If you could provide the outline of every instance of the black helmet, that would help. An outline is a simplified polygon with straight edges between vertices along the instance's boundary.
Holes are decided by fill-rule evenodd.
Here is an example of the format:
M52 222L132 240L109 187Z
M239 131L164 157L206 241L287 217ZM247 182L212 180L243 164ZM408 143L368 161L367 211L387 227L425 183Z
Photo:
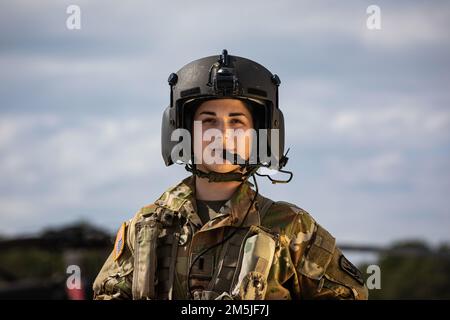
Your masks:
M280 78L258 63L242 57L228 55L227 50L223 50L222 55L209 56L190 62L175 73L170 74L168 80L170 87L170 105L165 109L162 120L162 132L161 137L162 155L167 167L174 163L171 154L173 148L179 141L171 141L171 136L174 130L181 128L190 130L192 118L189 114L192 110L191 106L202 102L206 100L222 98L234 98L243 100L252 106L253 115L258 114L258 129L268 129L267 148L272 154L270 142L270 129L278 129L279 136L278 151L279 159L272 159L270 167L280 169L286 164L287 158L283 156L284 150L284 121L283 114L279 108L278 89L280 82Z

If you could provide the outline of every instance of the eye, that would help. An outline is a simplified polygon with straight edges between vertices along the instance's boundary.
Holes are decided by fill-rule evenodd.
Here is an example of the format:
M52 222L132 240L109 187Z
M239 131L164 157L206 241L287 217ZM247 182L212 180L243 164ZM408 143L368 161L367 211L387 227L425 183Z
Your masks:
M234 118L230 120L230 123L233 124L243 124L245 123L241 120L237 118Z
M202 123L210 124L214 124L216 121L216 119L214 118L206 118L202 120Z

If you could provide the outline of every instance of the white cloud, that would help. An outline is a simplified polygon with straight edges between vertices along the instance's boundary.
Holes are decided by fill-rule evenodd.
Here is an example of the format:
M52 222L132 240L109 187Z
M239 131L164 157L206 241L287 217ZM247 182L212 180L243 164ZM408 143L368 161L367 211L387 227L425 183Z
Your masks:
M2 192L0 196L0 233L9 229L20 230L22 224L29 224L31 220L40 225L62 217L55 217L56 212L62 212L69 208L74 211L78 207L81 215L84 207L98 208L102 206L122 205L122 200L128 197L126 188L136 183L141 183L153 174L157 176L162 164L159 155L160 149L159 120L148 118L94 118L70 119L50 116L12 115L2 119L3 132L9 132L10 140L2 142L0 157L0 188ZM118 187L120 197L110 198ZM147 190L141 190L139 194L154 191L150 185ZM12 217L16 223L12 225L6 222Z
M448 28L448 15L450 8L447 3L434 6L423 3L402 3L394 7L390 3L380 4L382 26L381 30L370 30L361 27L359 35L364 44L373 50L381 49L404 50L410 48L416 48L433 45L441 45L449 42L445 32L442 32Z
M447 133L450 133L450 110L438 110L425 106L412 103L408 104L395 104L391 106L381 106L372 108L354 109L338 111L333 116L329 125L332 133L342 135L347 139L360 142L369 142L379 140L389 143L393 141L404 144L418 146L429 146L429 144L438 145L448 141Z
M304 146L339 145L361 148L374 148L397 147L418 150L445 146L450 140L450 109L438 107L431 101L401 94L387 95L381 99L377 98L371 99L370 93L357 93L353 96L349 96L339 83L332 84L326 81L322 85L313 79L314 86L303 85L309 80L303 80L296 85L291 85L291 92L295 92L295 87L302 91L300 96L285 96L283 106L287 124L286 128L289 140L299 143Z
M371 183L376 185L378 184L388 188L390 184L401 183L408 183L408 177L405 173L405 162L406 160L400 152L393 152L391 153L377 153L375 156L363 158L349 159L348 157L339 159L333 159L334 168L333 172L339 176L339 180L344 185L349 185L354 187L355 189L363 184ZM348 170L342 170L342 168L348 168Z

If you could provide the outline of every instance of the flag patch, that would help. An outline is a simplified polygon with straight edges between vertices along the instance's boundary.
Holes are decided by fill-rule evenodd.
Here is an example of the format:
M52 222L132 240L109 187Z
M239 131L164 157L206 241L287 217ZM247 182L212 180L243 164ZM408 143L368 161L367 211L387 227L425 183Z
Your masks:
M117 234L114 247L114 260L117 260L122 254L124 250L125 244L125 238L126 234L125 233L126 227L126 223L123 223L120 228Z

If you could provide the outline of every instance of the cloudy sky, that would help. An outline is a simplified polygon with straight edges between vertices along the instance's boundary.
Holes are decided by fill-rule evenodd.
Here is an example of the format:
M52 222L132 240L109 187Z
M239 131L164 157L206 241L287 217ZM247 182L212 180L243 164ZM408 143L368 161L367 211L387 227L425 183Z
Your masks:
M168 187L187 175L182 167L165 168L160 153L160 123L162 111L169 102L167 76L191 60L220 53L225 47L232 54L254 59L281 77L280 102L286 119L287 145L291 148L288 168L294 171L294 179L289 185L273 185L260 178L260 192L277 200L291 201L308 211L341 242L383 244L406 238L423 239L435 244L450 240L450 3L446 1L345 1L278 1L33 1L3 0L0 4L0 235L12 235L37 232L43 228L85 220L112 232L142 206L152 202ZM81 30L70 30L66 28L67 8L72 3L81 8ZM381 8L381 30L368 30L366 8L373 3Z

